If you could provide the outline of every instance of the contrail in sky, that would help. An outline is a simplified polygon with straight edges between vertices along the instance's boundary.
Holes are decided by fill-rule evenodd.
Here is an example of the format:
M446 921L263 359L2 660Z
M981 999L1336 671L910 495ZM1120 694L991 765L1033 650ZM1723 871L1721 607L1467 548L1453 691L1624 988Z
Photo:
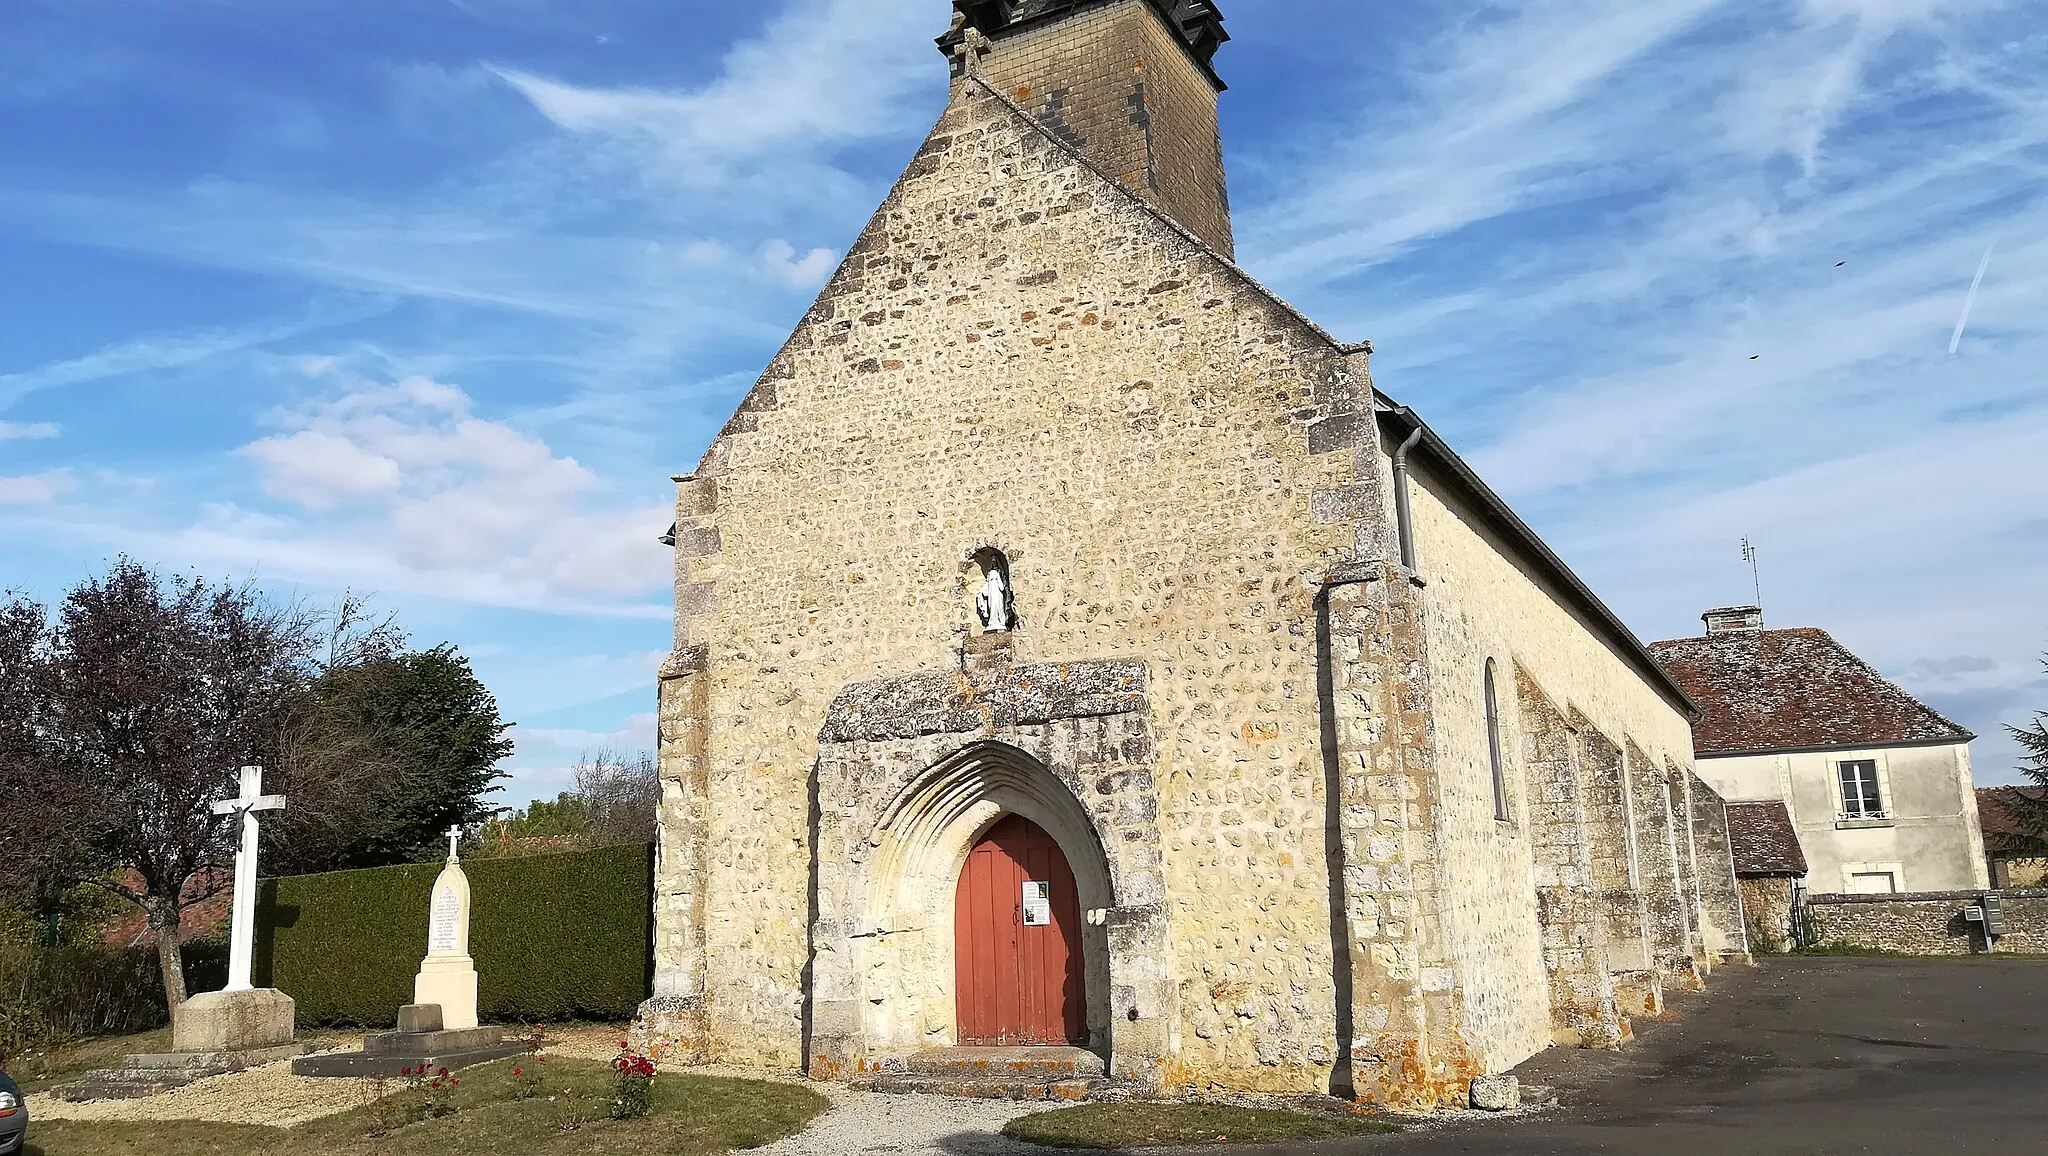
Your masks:
M1953 334L1949 352L1949 356L1955 356L1958 352L1982 282L1986 274L1996 244L1995 240L1987 247L1968 294L1960 317Z

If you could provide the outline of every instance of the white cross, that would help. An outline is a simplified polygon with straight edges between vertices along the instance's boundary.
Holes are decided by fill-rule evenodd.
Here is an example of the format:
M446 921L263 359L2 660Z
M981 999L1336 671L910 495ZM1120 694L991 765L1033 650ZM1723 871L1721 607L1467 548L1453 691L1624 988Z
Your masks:
M252 963L257 882L258 834L257 812L283 810L287 804L284 795L261 795L262 767L248 766L240 769L240 791L237 797L213 803L212 813L223 816L240 816L242 825L239 848L236 855L231 930L228 991L252 990Z
M453 862L459 861L458 852L458 844L464 833L461 824L455 824L445 833L450 843L448 861Z

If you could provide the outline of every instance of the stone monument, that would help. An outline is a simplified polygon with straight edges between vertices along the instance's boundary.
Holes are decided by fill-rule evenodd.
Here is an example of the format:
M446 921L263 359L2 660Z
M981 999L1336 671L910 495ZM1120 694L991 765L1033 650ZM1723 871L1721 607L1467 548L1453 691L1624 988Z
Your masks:
M427 952L415 980L415 1002L398 1010L397 1030L367 1035L363 1052L307 1057L293 1062L294 1074L321 1077L390 1077L415 1067L459 1069L527 1051L525 1043L506 1043L501 1030L478 1026L478 979L469 950L471 892L457 853L462 830L457 825L447 833L450 843L448 858L434 885L430 899Z
M470 888L459 859L460 826L448 831L451 850L432 891L427 954L416 977L414 1006L439 1005L442 1030L459 1031L477 1028L478 978L469 952Z
M128 1056L122 1068L95 1072L57 1092L58 1097L74 1101L135 1098L170 1090L203 1078L277 1061L295 1054L295 1002L281 991L253 987L252 971L258 879L259 813L284 809L285 797L261 794L263 767L241 767L238 796L212 804L213 813L241 821L235 863L228 984L223 991L194 995L173 1010L172 1053Z

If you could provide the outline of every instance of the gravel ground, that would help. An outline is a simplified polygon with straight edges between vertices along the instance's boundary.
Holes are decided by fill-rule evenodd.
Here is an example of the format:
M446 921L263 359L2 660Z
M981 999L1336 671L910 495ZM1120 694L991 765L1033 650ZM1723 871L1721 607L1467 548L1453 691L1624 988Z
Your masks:
M352 1110L368 1102L374 1094L374 1081L347 1079L317 1079L294 1076L288 1060L253 1069L210 1078L167 1093L142 1099L72 1104L41 1093L27 1097L31 1120L129 1121L185 1120L287 1127Z
M834 1102L832 1107L804 1132L757 1151L758 1156L857 1156L870 1153L922 1156L1043 1156L1047 1149L1002 1138L999 1131L1009 1120L1062 1105L952 1099L943 1097L852 1092L831 1086L811 1085Z

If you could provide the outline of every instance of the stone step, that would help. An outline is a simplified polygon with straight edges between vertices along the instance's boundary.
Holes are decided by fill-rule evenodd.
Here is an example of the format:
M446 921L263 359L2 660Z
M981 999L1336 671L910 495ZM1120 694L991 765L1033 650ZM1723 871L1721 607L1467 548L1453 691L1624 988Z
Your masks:
M296 1044L246 1051L146 1054L127 1055L122 1067L91 1072L69 1084L51 1090L55 1098L78 1103L100 1100L137 1099L169 1092L210 1077L238 1072L275 1062L303 1053L303 1048Z
M465 1050L422 1054L382 1052L337 1053L304 1057L293 1061L294 1075L322 1078L398 1078L407 1070L424 1067L430 1070L445 1068L453 1071L528 1053L532 1049L521 1041Z
M215 1074L258 1067L302 1054L304 1050L302 1045L290 1044L275 1047L251 1050L183 1053L131 1054L125 1058L123 1068L145 1071L206 1070Z
M108 1100L139 1099L175 1090L207 1078L241 1069L206 1069L185 1067L164 1069L147 1069L124 1067L91 1072L74 1082L53 1089L51 1094L58 1099L74 1103Z
M966 1099L1024 1101L1084 1101L1108 1085L1108 1081L1096 1078L1048 1078L1044 1076L950 1075L884 1074L856 1084L858 1089L889 1094L921 1094Z
M885 1073L961 1078L1096 1079L1106 1074L1101 1056L1079 1047L956 1047L928 1049L882 1062Z

